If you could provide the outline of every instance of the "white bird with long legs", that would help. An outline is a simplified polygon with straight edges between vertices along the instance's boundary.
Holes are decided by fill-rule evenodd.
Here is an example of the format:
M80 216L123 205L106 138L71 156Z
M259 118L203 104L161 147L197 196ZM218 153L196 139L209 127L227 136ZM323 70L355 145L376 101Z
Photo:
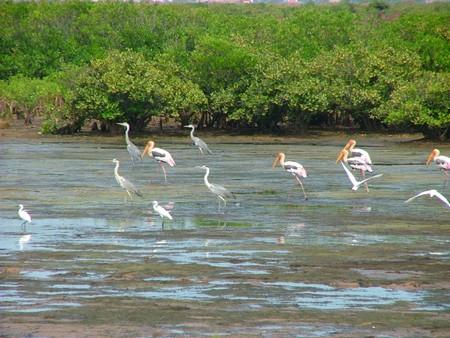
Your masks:
M429 155L427 159L426 164L429 165L433 160L437 166L442 170L443 170L446 177L448 180L450 168L450 157L440 155L440 151L437 149L433 149L431 153Z
M344 149L348 151L351 155L353 157L358 157L362 159L365 163L371 165L372 161L368 152L362 149L358 148L353 148L356 146L356 142L354 139L350 139L344 147Z
M173 220L173 218L168 211L161 206L159 205L157 201L153 201L153 210L157 213L158 213L161 218L162 222L162 227L164 227L164 218L169 218L167 219Z
M32 221L31 215L29 214L27 210L25 210L23 205L21 204L19 204L19 208L18 213L19 217L24 221L21 225L21 226L24 231L26 229L26 225L27 223L31 223Z
M352 173L342 161L340 162L344 169L349 179L352 184L353 185L352 190L356 191L361 185L370 180L383 176L383 174L378 174L362 180L361 181L357 181L355 177Z
M307 177L307 173L303 166L300 164L296 162L292 161L286 161L285 163L285 154L281 152L277 154L272 166L274 168L279 164L283 167L285 171L292 174L295 178L299 184L303 192L305 200L309 199L308 198L305 191L301 178L305 178Z
M352 169L359 170L363 179L365 178L365 173L366 171L370 172L374 172L370 165L361 157L354 157L348 158L349 152L346 148L342 149L338 156L336 160L336 164L340 161L342 161L348 164ZM367 192L369 192L369 187L368 189L367 181L364 185Z
M209 154L213 154L212 153L208 146L203 140L198 137L194 136L194 134L195 126L192 124L190 124L183 127L187 128L191 128L190 136L192 140L194 146L198 147L199 150L201 154L204 154L205 152Z
M155 147L155 142L150 140L151 141L148 141L146 146L142 154L142 159L147 153L149 157L153 157L159 164L164 174L165 182L167 182L166 169L165 171L164 164L170 165L168 166L172 167L175 166L175 162L169 152L163 149Z
M120 163L118 159L113 159L112 162L115 163L114 175L117 182L123 189L125 189L131 200L132 198L132 193L135 194L140 197L143 197L142 193L128 180L119 174L118 171Z
M196 168L200 168L206 170L206 172L204 178L204 182L207 188L214 194L215 194L218 199L219 205L219 212L220 210L221 204L220 200L224 202L224 207L226 207L227 199L228 198L235 198L235 197L229 190L222 186L215 184L209 183L208 178L210 171L209 167L208 167L204 165Z
M434 189L430 190L424 191L410 198L403 203L408 203L417 198L418 197L426 195L430 196L430 198L435 197L439 199L444 205L446 208L450 209L450 203L441 193Z
M127 150L130 155L133 165L137 162L142 160L140 151L137 147L137 146L132 143L129 138L129 133L130 127L128 123L126 122L122 122L124 123L116 123L119 125L126 127L125 136L125 138L127 146Z

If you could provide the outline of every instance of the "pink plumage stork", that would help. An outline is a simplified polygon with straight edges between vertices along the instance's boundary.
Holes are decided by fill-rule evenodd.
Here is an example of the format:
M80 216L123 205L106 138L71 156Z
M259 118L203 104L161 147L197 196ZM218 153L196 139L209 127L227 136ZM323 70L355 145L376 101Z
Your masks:
M155 159L160 165L162 169L164 174L165 182L167 182L166 171L163 164L167 164L171 167L175 166L175 162L172 157L170 153L164 149L155 147L155 142L151 140L149 140L141 156L142 158L147 154L151 157Z
M301 187L304 194L305 200L307 200L308 199L302 183L301 178L305 178L308 176L307 175L306 171L302 165L296 162L292 161L288 161L284 162L286 157L284 153L281 152L277 154L272 167L274 168L279 164L283 167L285 171L291 173L295 178L298 182Z
M354 159L354 157L358 157L366 163L370 165L372 164L372 162L370 156L368 152L364 150L359 148L355 148L356 144L356 142L354 139L350 139L344 147L351 155Z
M433 160L436 164L436 165L442 169L447 177L447 179L449 175L448 173L450 170L450 157L440 155L440 151L437 149L433 149L431 153L429 155L427 159L426 164L429 165Z

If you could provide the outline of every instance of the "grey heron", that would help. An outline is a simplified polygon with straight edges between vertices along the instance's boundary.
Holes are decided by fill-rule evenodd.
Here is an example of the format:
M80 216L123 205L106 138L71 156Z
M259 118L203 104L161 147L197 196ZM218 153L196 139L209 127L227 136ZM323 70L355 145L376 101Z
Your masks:
M143 158L148 153L149 157L153 157L160 165L162 169L164 174L165 182L167 182L166 173L164 166L164 163L169 165L171 167L175 166L175 162L169 152L163 149L154 147L155 143L155 142L151 140L149 141L148 141L146 146L141 156Z
M21 204L19 204L19 208L18 213L19 217L24 221L21 225L21 226L23 230L27 229L25 228L27 223L31 223L32 221L32 219L30 215L27 210L25 210L23 205Z
M122 188L126 190L127 194L132 198L131 192L132 193L133 193L140 197L143 197L142 193L128 180L119 174L118 171L120 163L118 159L113 159L112 162L115 163L114 175L117 182Z
M210 171L209 167L205 165L197 167L206 170L206 172L204 178L204 182L207 188L214 194L215 194L218 199L219 205L219 211L221 206L220 200L224 202L224 207L226 207L226 199L229 198L235 198L235 196L228 190L224 187L219 185L210 183L208 180L208 178Z
M346 172L347 175L349 179L352 184L353 185L352 190L356 191L362 184L370 180L383 176L383 174L381 174L375 175L361 181L357 181L355 177L352 173L346 166L342 161L340 162Z
M173 220L173 218L168 211L161 206L159 205L157 201L153 201L153 210L157 213L158 213L161 218L162 222L162 227L164 227L164 218L169 218L167 219Z
M410 198L403 203L408 203L417 198L418 197L425 195L429 195L431 197L436 197L443 203L446 208L450 209L450 202L440 193L437 190L434 189L430 190L424 191Z
M308 176L307 175L306 171L302 165L298 163L293 161L289 161L285 162L285 154L281 152L277 154L272 166L274 168L276 167L278 163L283 167L285 171L291 173L295 178L297 180L303 191L305 200L307 200L308 199L301 180L301 177L305 178Z
M126 122L122 122L124 123L116 123L119 125L126 127L125 136L125 138L127 146L127 150L131 157L131 158L133 165L137 162L142 160L141 157L141 153L139 149L130 141L129 136L130 125Z
M187 128L191 128L190 136L192 140L194 146L198 147L198 148L202 155L203 154L206 152L209 154L212 154L211 150L209 149L207 144L201 139L195 136L194 135L195 126L192 124L190 124L183 127Z

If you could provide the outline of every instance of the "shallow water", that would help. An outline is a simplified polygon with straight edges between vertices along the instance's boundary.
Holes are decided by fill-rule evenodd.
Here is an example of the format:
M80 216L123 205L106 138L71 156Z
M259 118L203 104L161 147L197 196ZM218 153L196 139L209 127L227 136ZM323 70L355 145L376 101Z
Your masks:
M163 319L144 319L145 323L166 329L167 335L200 334L286 333L320 336L335 333L356 335L369 332L363 323L379 321L387 313L402 313L397 322L390 318L386 328L441 326L450 309L448 276L450 252L450 212L435 200L423 198L405 205L403 201L421 191L436 188L450 198L450 185L444 187L444 175L433 166L424 166L430 144L380 142L365 145L375 164L375 172L385 175L370 182L370 193L360 190L353 192L342 168L333 162L344 140L332 142L301 141L297 144L252 144L212 143L213 156L202 156L184 140L163 139L158 145L170 151L178 165L168 169L168 183L164 183L159 166L150 158L133 168L121 139L108 144L70 139L66 144L49 141L34 143L3 142L0 146L0 312L6 315L51 313L54 319L83 318L83 314L96 309L95 323L108 322L115 310L120 311L132 300L134 307L123 321L141 323L140 309L162 303L171 304ZM310 175L303 181L310 200L305 201L294 179L280 168L271 169L273 155L282 149L289 160L301 161ZM203 185L203 171L194 167L203 163L211 167L210 182L226 185L236 196L225 209L219 211L217 201ZM142 190L144 197L125 201L126 193L114 182L112 158L121 160L120 172ZM152 213L151 203L154 199L170 209L175 221L166 221L163 229L160 218ZM20 202L32 213L33 221L23 233L17 213ZM401 322L410 315L423 318L425 325ZM190 327L187 323L204 322L206 317L213 329ZM178 307L196 308L195 313L182 311ZM267 319L264 325L251 318ZM450 147L443 146L442 153L450 153ZM346 318L350 311L353 317L350 323Z

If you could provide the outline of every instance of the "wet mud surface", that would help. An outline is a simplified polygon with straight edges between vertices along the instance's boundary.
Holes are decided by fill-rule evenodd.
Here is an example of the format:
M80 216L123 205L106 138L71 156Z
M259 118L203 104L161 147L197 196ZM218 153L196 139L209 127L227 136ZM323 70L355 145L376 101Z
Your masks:
M157 163L149 158L133 168L122 138L79 138L22 140L5 138L0 144L0 335L11 336L217 336L309 336L316 337L403 336L407 337L446 336L450 332L449 307L450 211L434 200L423 198L404 205L405 200L423 190L437 189L450 198L450 185L444 186L444 176L436 167L423 165L431 147L430 143L390 141L382 138L365 139L360 145L371 153L375 171L385 175L371 182L369 194L362 189L353 191L341 167L333 162L346 137L279 140L239 143L235 137L205 138L213 152L212 156L201 156L185 137L157 138L157 145L171 152L178 166L168 169L168 182L164 183L163 175ZM288 159L301 162L309 173L303 184L310 198L306 202L294 178L279 168L271 169L274 154L284 150ZM217 201L203 185L203 171L194 167L205 164L211 168L210 182L225 185L238 196L219 212ZM112 158L121 160L120 173L141 189L145 197L125 201L126 193L115 183ZM165 222L164 228L150 206L154 199L170 210L175 220ZM33 221L23 232L16 212L20 202L32 213ZM450 154L450 145L440 145L442 154ZM146 139L136 138L141 149Z

